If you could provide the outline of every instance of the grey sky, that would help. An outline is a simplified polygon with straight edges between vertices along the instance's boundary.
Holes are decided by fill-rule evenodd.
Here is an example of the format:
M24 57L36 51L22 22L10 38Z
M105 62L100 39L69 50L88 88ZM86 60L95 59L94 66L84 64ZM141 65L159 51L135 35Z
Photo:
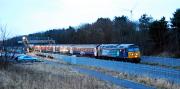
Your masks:
M57 28L65 28L71 25L72 26L77 26L84 23L91 23L97 20L97 18L102 17L107 17L113 19L115 15L116 16L120 16L125 15L129 17L129 18L134 20L138 20L143 13L150 15L155 19L159 19L163 16L165 16L168 21L177 8L180 8L180 0L0 0L0 24L7 24L7 28L9 32L13 33L13 36L26 34L43 31L50 29ZM131 17L130 10L133 10L132 18Z

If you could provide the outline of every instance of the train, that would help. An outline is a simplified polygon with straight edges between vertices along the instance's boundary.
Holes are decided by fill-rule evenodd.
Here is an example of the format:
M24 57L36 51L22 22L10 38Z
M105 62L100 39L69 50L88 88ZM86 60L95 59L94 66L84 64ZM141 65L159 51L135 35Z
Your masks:
M59 53L72 55L83 56L89 56L97 58L109 59L118 60L116 61L121 60L130 62L139 63L141 60L140 47L139 49L138 45L132 44L61 44L57 45L35 45L32 47L35 51L42 52L48 52Z

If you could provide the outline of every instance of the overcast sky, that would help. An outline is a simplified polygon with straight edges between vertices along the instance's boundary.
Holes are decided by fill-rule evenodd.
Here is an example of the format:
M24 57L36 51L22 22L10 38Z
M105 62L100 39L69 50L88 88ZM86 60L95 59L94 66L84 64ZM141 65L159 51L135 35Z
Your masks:
M0 0L0 24L7 25L7 30L14 36L19 35L23 35L36 32L45 31L49 29L58 28L66 28L71 25L72 26L77 26L84 23L90 23L94 22L100 17L107 17L113 20L114 16L120 16L125 15L134 20L138 20L143 13L150 15L155 19L159 19L163 16L165 16L168 21L177 8L180 8L180 0ZM130 10L134 11L131 18Z

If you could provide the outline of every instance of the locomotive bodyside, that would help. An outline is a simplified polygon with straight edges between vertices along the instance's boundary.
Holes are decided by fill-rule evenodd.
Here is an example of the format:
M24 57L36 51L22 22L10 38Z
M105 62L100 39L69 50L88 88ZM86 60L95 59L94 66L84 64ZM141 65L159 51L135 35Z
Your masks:
M98 56L101 57L114 57L114 58L119 56L119 51L117 47L118 44L103 44L99 46L98 46L97 50L98 52Z

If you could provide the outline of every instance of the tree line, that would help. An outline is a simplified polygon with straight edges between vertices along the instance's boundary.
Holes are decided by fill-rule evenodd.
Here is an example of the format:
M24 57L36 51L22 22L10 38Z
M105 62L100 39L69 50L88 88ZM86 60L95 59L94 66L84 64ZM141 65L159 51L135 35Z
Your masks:
M140 17L138 22L135 22L128 19L128 17L124 16L116 17L112 20L108 18L98 18L94 23L88 24L84 24L76 28L70 26L69 28L65 29L66 28L59 29L55 29L49 30L45 32L40 32L32 34L29 34L28 37L49 37L55 40L57 44L100 44L107 43L105 44L122 43L131 43L139 45L141 49L143 54L148 55L164 53L168 53L173 54L177 56L180 56L180 9L177 9L173 14L173 16L168 23L168 20L167 22L165 17L163 17L159 20L154 20L153 17L149 16L146 14L144 14ZM12 43L12 39L13 39L14 43L16 41L14 39L20 39L20 36L15 38L9 39Z

